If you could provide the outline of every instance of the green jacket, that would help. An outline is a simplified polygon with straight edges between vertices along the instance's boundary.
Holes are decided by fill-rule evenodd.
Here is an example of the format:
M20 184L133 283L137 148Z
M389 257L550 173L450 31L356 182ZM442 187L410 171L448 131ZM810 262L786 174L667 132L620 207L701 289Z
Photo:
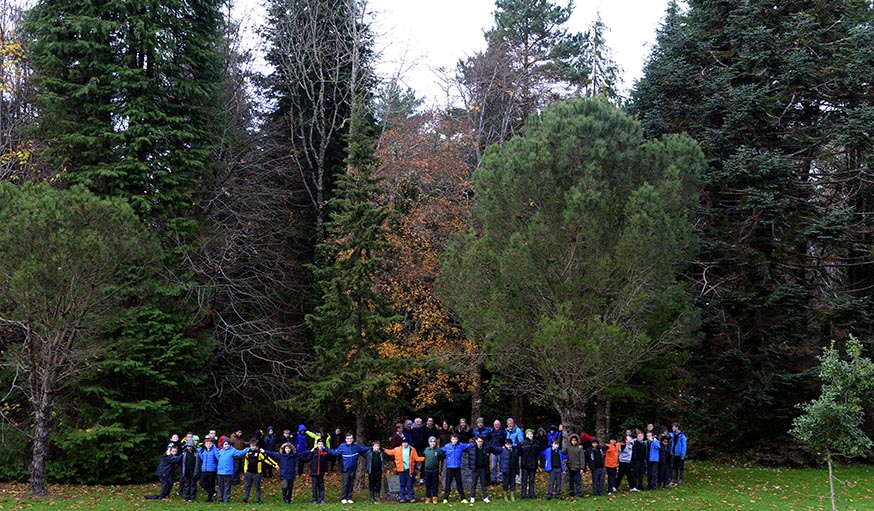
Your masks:
M431 448L430 446L425 449L423 455L425 458L425 470L430 471L435 471L439 470L439 460L445 457L445 454L441 448Z

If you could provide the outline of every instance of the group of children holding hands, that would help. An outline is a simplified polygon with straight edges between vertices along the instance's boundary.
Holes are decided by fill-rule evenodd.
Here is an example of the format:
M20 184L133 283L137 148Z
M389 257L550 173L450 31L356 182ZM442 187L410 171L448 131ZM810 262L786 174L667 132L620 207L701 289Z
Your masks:
M313 435L313 447L302 447L286 436L278 451L262 447L262 439L253 437L242 450L232 445L232 438L222 437L218 446L214 431L204 438L201 446L190 433L183 442L171 441L156 471L161 483L161 493L146 498L167 498L172 490L175 468L179 467L179 493L187 501L195 501L198 483L207 493L207 502L229 502L232 484L235 480L235 459L244 481L243 503L247 503L254 486L256 503L262 500L261 479L268 469L278 468L284 503L291 503L295 479L302 466L309 465L313 504L325 504L325 475L332 460L339 464L342 484L340 500L341 504L352 504L355 475L361 460L368 476L371 503L380 501L385 470L392 462L399 479L399 502L415 502L414 487L417 472L422 475L426 503L438 503L439 475L443 470L443 503L448 503L453 483L461 500L466 500L462 474L463 455L467 454L467 467L471 473L470 504L474 503L478 486L484 503L489 503L488 484L501 484L504 501L516 501L516 484L520 484L520 499L536 499L535 475L540 467L549 474L546 499L561 498L562 476L567 473L569 497L582 497L582 475L591 470L592 492L596 497L616 492L626 477L630 491L650 490L683 482L687 439L676 422L670 432L665 428L658 434L650 424L647 432L627 430L622 442L612 436L606 444L585 433L566 435L558 428L552 428L545 450L542 438L536 438L532 428L523 432L508 418L508 428L485 428L479 418L476 428L469 428L470 436L453 428L447 442L436 435L427 436L427 446L419 453L409 435L400 435L396 446L386 449L377 441L367 446L356 443L351 433L345 434L345 442L332 449L326 436Z

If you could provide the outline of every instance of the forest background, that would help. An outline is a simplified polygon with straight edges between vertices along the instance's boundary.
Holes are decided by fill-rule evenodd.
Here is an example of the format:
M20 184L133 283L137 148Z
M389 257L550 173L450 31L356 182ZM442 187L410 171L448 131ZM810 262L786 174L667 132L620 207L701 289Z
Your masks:
M874 44L870 1L671 2L641 78L624 98L602 22L579 34L565 28L572 8L544 0L497 0L486 43L444 74L458 101L441 109L426 109L412 91L374 74L374 37L366 4L359 0L270 0L262 31L269 71L259 72L226 3L208 0L82 2L43 0L24 13L8 0L0 0L0 196L0 342L3 351L1 479L29 480L38 494L47 480L106 484L148 480L169 432L339 425L363 438L385 438L402 416L515 418L526 426L556 423L603 434L649 422L683 421L696 456L754 453L762 463L804 463L810 458L788 432L801 404L818 395L818 357L825 346L857 336L870 356L874 275L872 151Z

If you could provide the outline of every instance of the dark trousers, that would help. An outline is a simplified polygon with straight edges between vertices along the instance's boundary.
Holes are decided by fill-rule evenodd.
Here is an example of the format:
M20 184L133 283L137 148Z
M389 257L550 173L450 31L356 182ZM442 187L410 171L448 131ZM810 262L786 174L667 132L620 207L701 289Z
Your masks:
M521 498L535 498L535 481L536 469L529 469L523 468L521 474L522 474L521 487Z
M381 494L383 474L381 471L377 471L368 473L369 488L370 492L374 493L378 496Z
M488 467L480 467L472 470L472 482L471 497L475 497L476 491L478 484L481 486L483 499L488 498L487 483L488 485Z
M580 470L569 470L568 472L569 496L572 497L578 496L582 496L582 476Z
M608 492L612 492L616 491L617 481L617 467L606 467L607 480L607 484Z
M174 479L172 473L169 477L161 477L159 478L161 485L161 491L158 497L159 499L163 499L169 497L173 487Z
M414 500L413 487L413 483L414 475L411 474L409 470L406 469L398 473L400 490L399 493L399 499L402 501L406 499L410 500Z
M659 462L658 466L659 474L659 486L662 487L669 485L672 481L671 472L671 467L669 463L665 462Z
M516 486L516 471L510 471L512 472L501 473L501 479L503 486L504 492L508 491L515 492Z
M642 489L643 484L646 473L646 461L631 461L631 475L630 480L633 485L632 488L635 488L639 490ZM621 468L621 462L620 465Z
M560 468L556 468L549 472L549 480L547 492L547 497L553 496L554 497L561 497L561 486L562 472Z
M355 471L349 471L347 472L341 472L342 487L341 490L341 500L351 500L353 495L355 475Z
M243 502L247 502L250 496L250 490L254 484L256 501L260 503L261 502L262 490L261 486L262 474L246 472L244 475L244 491Z
M196 500L197 492L197 480L192 473L189 475L183 475L180 481L180 487L182 491L183 498L187 501L192 501Z
M659 463L656 461L650 461L647 465L647 489L651 490L656 488L658 477L658 467Z
M297 465L296 473L299 474L304 474L304 470L306 465L306 461L298 460Z
M201 472L200 477L200 486L206 491L207 495L207 502L211 502L215 500L216 494L216 472Z
M234 463L233 484L239 484L241 481L242 469L243 465L243 461L242 457L234 457L233 461Z
M424 474L426 498L437 497L439 490L438 485L439 481L438 480L439 472L436 470L426 470Z
M325 492L324 475L311 475L312 483L312 491L313 503L319 503L324 502Z
M592 480L593 494L596 496L604 496L604 490L605 468L592 468Z
M451 489L452 482L455 481L458 492L463 501L465 498L464 490L461 475L461 468L452 468L446 467L446 474L444 484L444 500L448 499Z
M225 503L229 502L231 492L231 488L233 481L233 475L218 475L217 478L218 484L218 488L219 502L223 502Z
M285 479L281 480L282 486L282 491L283 501L287 503L291 503L293 499L293 490L295 478Z
M628 481L629 489L636 487L631 462L619 462L618 467L618 476L616 481L615 488L618 490L622 482L623 477L627 477Z

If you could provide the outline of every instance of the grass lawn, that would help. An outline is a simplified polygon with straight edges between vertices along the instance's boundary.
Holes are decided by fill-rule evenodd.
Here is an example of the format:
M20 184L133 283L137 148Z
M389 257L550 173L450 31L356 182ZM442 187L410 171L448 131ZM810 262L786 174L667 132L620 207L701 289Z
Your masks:
M733 466L690 462L687 466L685 486L634 494L623 491L612 497L586 497L572 501L520 501L508 503L499 500L500 491L490 487L493 502L487 505L478 500L473 506L456 502L447 505L384 503L375 506L367 503L369 495L367 491L357 493L355 505L339 504L339 476L329 473L326 494L328 504L317 508L329 510L350 509L454 509L487 508L495 510L635 510L750 510L769 509L792 510L829 510L827 470L804 469L800 470ZM158 492L158 484L126 486L89 487L83 486L51 486L54 497L35 499L27 497L28 486L23 484L0 484L0 510L125 510L138 509L155 510L174 509L199 510L216 509L214 505L201 502L205 497L201 490L198 503L187 503L175 495L164 501L148 501L142 496ZM840 467L835 475L844 483L840 487L840 510L874 510L874 466L861 467ZM291 506L281 503L279 481L265 482L264 505L241 504L242 487L233 487L231 509L277 509L316 508L310 502L309 477L305 476L296 480L295 501ZM546 485L546 478L538 478L536 490L542 495ZM415 486L417 499L424 497L424 488Z

